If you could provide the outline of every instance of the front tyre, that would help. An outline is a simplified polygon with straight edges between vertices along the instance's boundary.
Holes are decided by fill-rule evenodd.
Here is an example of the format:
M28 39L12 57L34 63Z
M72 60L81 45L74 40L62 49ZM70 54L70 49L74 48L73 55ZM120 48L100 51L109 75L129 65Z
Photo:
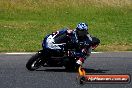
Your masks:
M33 71L39 68L40 66L41 68L42 62L42 57L41 53L37 53L31 57L26 64L26 68L31 71Z

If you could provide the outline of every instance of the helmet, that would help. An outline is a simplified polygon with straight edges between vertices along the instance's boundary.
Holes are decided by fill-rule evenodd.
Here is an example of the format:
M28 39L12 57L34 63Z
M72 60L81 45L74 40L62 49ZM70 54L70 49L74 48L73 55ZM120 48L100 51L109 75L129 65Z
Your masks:
M85 23L80 23L78 24L76 29L81 31L85 31L86 30L87 32L88 28L88 25Z
M79 36L83 36L87 35L88 31L87 33L88 29L88 25L85 23L79 23L76 28L77 35Z

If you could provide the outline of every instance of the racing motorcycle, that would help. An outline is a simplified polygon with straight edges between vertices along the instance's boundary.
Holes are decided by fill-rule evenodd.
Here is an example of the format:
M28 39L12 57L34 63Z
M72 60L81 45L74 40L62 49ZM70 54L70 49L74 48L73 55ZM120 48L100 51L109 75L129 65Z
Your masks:
M31 57L26 64L26 68L31 71L33 71L41 67L41 66L46 67L63 67L63 66L68 70L73 70L78 69L78 67L77 63L76 63L79 58L79 57L76 52L76 50L72 44L63 44L65 48L64 47L63 52L60 53L49 52L44 48L36 53L36 54ZM83 48L87 49L91 47L93 48L91 49L94 49L99 45L100 41L98 38L94 37L92 37L92 43L90 44L88 44L84 42L80 42L76 45L78 48L79 49L85 49ZM50 57L45 56L48 54L50 53Z

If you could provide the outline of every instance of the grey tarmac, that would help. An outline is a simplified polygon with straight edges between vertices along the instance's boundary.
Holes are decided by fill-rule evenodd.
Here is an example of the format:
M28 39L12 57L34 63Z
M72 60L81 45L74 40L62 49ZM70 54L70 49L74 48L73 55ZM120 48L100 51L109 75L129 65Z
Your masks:
M77 82L76 78L78 75L78 73L76 72L69 72L65 71L64 67L42 67L39 69L35 71L28 71L25 66L26 64L26 63L33 54L16 54L12 55L6 54L0 54L0 88L132 88L132 84L131 82L126 84L121 83L119 84L93 84L89 83L84 85L79 85ZM83 67L84 67L87 74L128 74L132 75L132 52L106 52L102 53L92 53L90 57L86 60Z

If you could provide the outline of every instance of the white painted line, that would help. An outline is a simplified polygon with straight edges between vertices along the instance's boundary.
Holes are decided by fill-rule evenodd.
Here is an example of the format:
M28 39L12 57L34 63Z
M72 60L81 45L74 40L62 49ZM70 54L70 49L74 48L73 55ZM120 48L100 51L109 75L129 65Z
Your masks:
M5 53L3 54L12 55L26 55L31 54L35 54L35 52L14 52L10 53Z
M95 54L98 53L102 53L104 52L90 52L94 54L95 53Z
M25 55L34 54L38 52L12 52L10 53L0 53L0 54L13 55ZM90 52L94 54L99 53L104 53L102 52Z

